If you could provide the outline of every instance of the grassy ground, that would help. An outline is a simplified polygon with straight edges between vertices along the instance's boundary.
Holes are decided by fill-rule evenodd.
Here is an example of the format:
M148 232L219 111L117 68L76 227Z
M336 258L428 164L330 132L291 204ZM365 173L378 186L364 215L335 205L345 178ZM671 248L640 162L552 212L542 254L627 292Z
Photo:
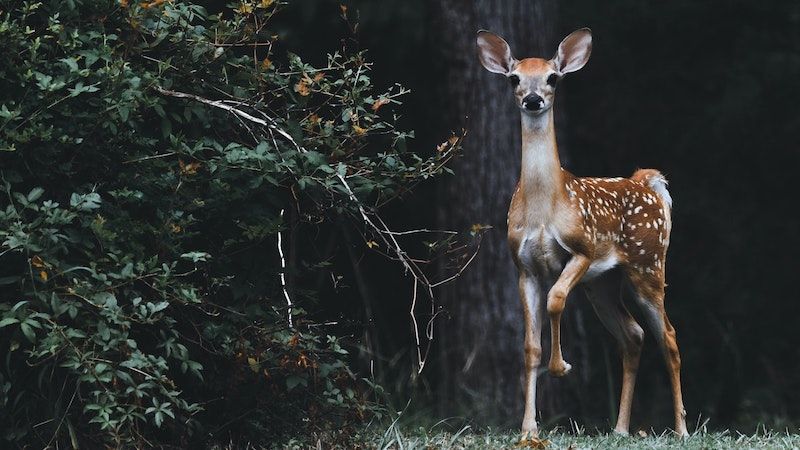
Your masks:
M432 432L422 428L415 431L403 430L393 427L381 433L366 433L355 439L348 438L345 445L340 439L312 438L307 437L265 447L242 443L231 443L226 446L212 446L210 450L261 450L282 449L301 450L312 449L327 450L331 449L386 450L430 450L503 449L522 450L526 449L567 450L594 449L598 450L617 449L633 450L642 449L677 449L700 450L723 449L800 449L800 435L783 432L760 432L749 436L731 431L707 433L698 432L683 440L669 433L658 435L640 435L627 437L610 434L592 434L561 432L542 433L541 439L528 440L521 443L519 434L489 430L477 431L467 426L456 432Z
M521 443L517 434L512 434L488 431L478 432L466 427L455 433L442 432L433 433L422 430L409 433L393 428L378 436L369 442L364 442L365 448L388 449L520 449L528 448L555 449L699 449L800 449L800 434L769 432L759 433L755 435L742 435L736 432L696 433L684 440L669 434L625 437L614 435L592 435L564 433L543 433L541 441L533 440Z

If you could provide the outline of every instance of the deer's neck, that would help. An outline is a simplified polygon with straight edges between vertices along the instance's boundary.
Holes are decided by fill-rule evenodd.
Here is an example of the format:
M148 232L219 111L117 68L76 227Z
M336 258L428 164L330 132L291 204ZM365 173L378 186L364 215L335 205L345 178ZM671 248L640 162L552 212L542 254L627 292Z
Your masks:
M536 116L523 113L521 122L522 136L522 158L520 184L520 188L524 196L528 214L533 214L539 216L546 216L552 213L558 203L566 194L563 181L564 177L561 168L557 148L552 108L543 114Z

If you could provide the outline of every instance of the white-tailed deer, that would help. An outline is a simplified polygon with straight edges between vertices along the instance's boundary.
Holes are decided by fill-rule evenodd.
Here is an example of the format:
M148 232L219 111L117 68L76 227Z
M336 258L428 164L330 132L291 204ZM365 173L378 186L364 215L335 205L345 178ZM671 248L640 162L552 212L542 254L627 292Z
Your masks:
M541 335L545 297L552 333L549 372L556 377L566 375L572 367L562 359L560 340L560 320L568 294L579 283L584 283L589 299L601 321L618 342L622 354L623 378L616 432L628 435L632 400L644 332L626 308L620 296L622 283L630 286L665 357L672 389L676 434L687 436L680 378L680 359L675 332L666 315L664 303L665 261L671 228L671 200L663 175L654 169L637 170L630 178L579 178L561 168L557 149L552 107L557 84L565 74L579 70L587 63L591 52L592 39L590 29L581 29L572 33L561 42L555 56L549 60L535 58L515 59L505 39L486 31L478 32L479 59L486 70L504 75L510 82L521 113L522 145L522 166L520 178L508 212L508 238L514 260L519 272L519 285L525 321L525 411L522 426L524 437L538 434L535 405L537 372L541 356Z

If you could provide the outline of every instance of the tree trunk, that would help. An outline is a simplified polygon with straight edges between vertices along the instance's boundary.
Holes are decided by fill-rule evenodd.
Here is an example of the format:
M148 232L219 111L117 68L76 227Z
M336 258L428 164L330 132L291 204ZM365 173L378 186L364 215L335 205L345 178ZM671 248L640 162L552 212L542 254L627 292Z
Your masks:
M517 287L517 273L506 242L506 214L520 171L520 114L514 102L511 88L503 77L483 70L478 61L475 41L477 29L486 29L498 33L508 41L515 57L551 57L557 47L556 0L435 0L432 13L434 58L438 64L441 96L439 106L445 126L469 129L463 156L453 167L456 175L443 181L439 194L439 225L445 229L466 229L476 223L492 225L493 229L485 233L480 254L464 274L440 292L440 297L449 314L447 319L438 322L441 403L444 415L463 415L482 425L520 426L523 408L523 328L522 309ZM582 382L580 375L572 374L563 381L540 376L538 405L546 419L555 419L555 414L580 413L575 407ZM572 313L565 317L565 351L578 365L588 360L583 353L566 345L579 342L583 329L575 323L582 311L572 308ZM548 332L545 328L543 347L548 349ZM547 362L545 350L543 368Z

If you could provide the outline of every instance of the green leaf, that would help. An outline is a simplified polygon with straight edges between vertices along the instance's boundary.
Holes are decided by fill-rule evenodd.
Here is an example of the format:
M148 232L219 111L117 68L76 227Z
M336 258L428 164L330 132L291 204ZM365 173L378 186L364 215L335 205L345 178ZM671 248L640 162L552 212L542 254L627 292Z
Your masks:
M39 187L35 187L28 193L27 198L28 202L34 202L40 198L41 196L45 191L43 188Z
M6 327L6 326L18 323L20 322L18 318L8 317L1 320L0 321L0 328Z
M290 375L286 380L287 391L290 391L299 385L307 386L308 382L306 378L301 376L294 375Z
M126 105L120 105L116 108L119 114L122 121L127 121L129 116L130 110L130 108Z
M78 64L76 59L72 58L61 58L63 59L59 59L59 61L64 62L69 68L71 72L77 72L79 69Z
M34 330L33 329L27 322L23 322L20 326L22 331L25 336L31 343L35 343L36 339L36 335Z
M205 252L187 252L189 253L184 253L180 255L181 258L190 260L193 262L206 261L212 256Z
M100 195L94 192L86 194L81 194L73 193L70 198L70 205L80 211L89 211L100 208L101 199Z

